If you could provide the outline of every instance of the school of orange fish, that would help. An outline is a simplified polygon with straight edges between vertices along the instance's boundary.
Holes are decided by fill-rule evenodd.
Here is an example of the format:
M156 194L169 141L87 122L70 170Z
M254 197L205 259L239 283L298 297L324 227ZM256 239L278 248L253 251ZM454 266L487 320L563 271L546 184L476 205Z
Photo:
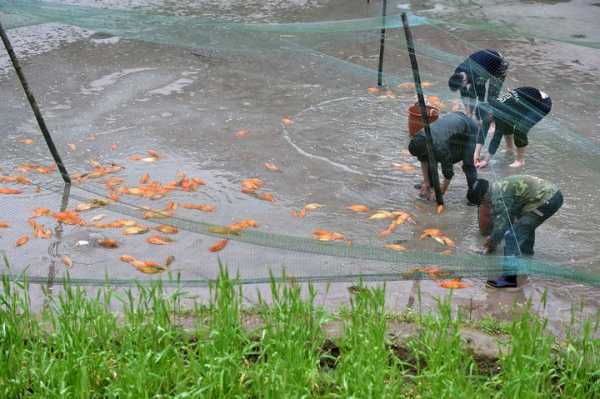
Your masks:
M15 243L16 247L25 246L31 238L48 239L52 237L52 230L39 222L38 218L50 218L67 225L89 227L99 229L120 229L123 236L146 234L153 230L164 235L150 235L145 241L151 245L168 245L176 241L167 235L177 235L178 228L163 223L152 228L132 219L120 219L103 223L104 215L96 215L87 221L81 216L84 212L109 205L124 196L133 196L153 200L163 199L174 191L194 192L206 183L203 179L178 173L175 179L164 184L154 180L146 172L139 180L137 186L127 186L125 179L114 175L122 171L123 167L114 163L104 165L92 159L89 163L92 169L85 173L77 173L71 176L74 185L90 180L104 178L103 183L106 190L106 198L93 199L61 212L54 212L47 208L41 207L34 209L28 220L33 232L19 237ZM390 224L378 234L383 239L393 234L398 227L406 223L416 224L412 215L402 210L372 210L360 203L346 206L347 211L359 214L370 214L366 220L373 221L391 220ZM164 208L158 210L148 206L142 207L144 220L163 219L173 217L178 207L203 212L215 212L217 207L209 204L179 203L170 200ZM56 165L45 166L31 163L18 165L15 175L0 175L0 183L7 185L33 186L32 182L26 175L30 173L48 174L56 171ZM154 274L166 271L174 260L174 256L169 256L161 263L149 260L141 260L123 253L119 259L143 273ZM456 289L468 287L460 278L442 279L451 275L436 266L412 269L410 273L423 273L437 282L440 287ZM275 202L273 193L262 191L265 182L258 178L248 178L241 181L241 192L264 201ZM243 230L260 227L256 221L248 219L225 226L210 226L209 232L222 235L238 235ZM438 229L428 228L420 236L421 240L429 238L448 248L441 254L451 254L455 244L447 235ZM317 228L312 233L313 239L324 242L342 241L352 246L352 242L343 233ZM129 157L130 161L152 163L164 159L156 150L149 150L144 154L136 154ZM325 206L317 203L309 203L300 209L290 211L294 217L301 218ZM411 163L391 163L391 169L408 173L414 173L416 169ZM230 239L224 238L208 248L210 252L219 252L227 247ZM107 249L119 248L119 242L114 239L100 239L98 245ZM387 98L396 98L393 91L369 87L368 93L379 94ZM0 187L0 195L16 195L24 193L22 188ZM392 242L383 244L384 248L395 251L408 251L404 245ZM281 169L273 162L267 162L262 165L268 171L282 173ZM245 139L251 132L247 129L242 129L234 133L235 139ZM438 97L429 96L428 102L440 108L445 107ZM66 255L61 258L67 268L73 267L73 261ZM284 117L281 121L286 127L294 123L290 117ZM397 86L405 91L415 88L408 83ZM34 143L33 139L27 138L18 141L28 146ZM8 223L0 220L0 230L12 227ZM78 150L76 144L66 144L70 152ZM116 150L118 144L112 144L111 149ZM92 133L87 139L96 139ZM428 87L430 83L424 82L423 86ZM36 186L35 191L39 192L40 188Z

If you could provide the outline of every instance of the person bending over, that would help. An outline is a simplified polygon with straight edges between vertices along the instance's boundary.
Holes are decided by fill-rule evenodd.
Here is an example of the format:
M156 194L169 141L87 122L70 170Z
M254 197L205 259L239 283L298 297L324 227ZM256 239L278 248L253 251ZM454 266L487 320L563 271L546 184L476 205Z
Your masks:
M500 53L492 49L483 49L472 54L456 68L448 83L450 90L455 91L460 90L462 100L468 115L472 116L475 105L478 101L483 102L497 98L501 90L509 64ZM481 120L481 116L476 114L477 119ZM489 81L488 88L485 87Z
M519 255L534 255L535 230L550 217L556 213L563 203L563 197L561 192L554 183L537 177L526 175L516 175L497 180L491 187L486 179L478 179L467 195L469 201L480 208L480 228L484 234L489 234L484 245L483 254L491 254L503 239L505 241L503 275L496 279L487 281L487 285L496 288L517 287L517 272L514 260ZM486 214L491 216L484 221L481 216Z
M433 147L433 152L437 162L441 164L444 179L441 189L444 194L447 190L450 182L454 175L453 168L454 163L462 162L462 168L466 176L468 186L470 189L477 179L477 170L474 164L474 153L479 129L476 123L462 112L452 112L442 117L430 125ZM435 195L432 191L432 182L429 174L428 157L425 132L422 128L409 143L408 149L411 154L419 159L423 175L423 183L420 188L420 197L431 201Z
M516 146L516 159L510 166L516 168L524 166L525 148L528 144L528 134L532 127L544 118L550 111L552 107L551 98L545 93L533 87L520 87L506 93L498 99L490 102L488 111L482 106L482 114L487 114L495 123L495 131L488 148L488 155L481 157L481 150L485 141L485 134L479 134L475 154L475 163L478 168L483 168L488 164L490 159L496 152L499 146L502 137L504 135L508 153L514 153L514 146Z

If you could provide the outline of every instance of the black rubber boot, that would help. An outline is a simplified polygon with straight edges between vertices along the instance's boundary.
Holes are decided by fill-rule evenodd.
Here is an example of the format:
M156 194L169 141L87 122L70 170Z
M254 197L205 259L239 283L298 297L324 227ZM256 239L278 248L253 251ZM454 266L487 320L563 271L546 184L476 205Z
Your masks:
M517 276L515 275L511 275L507 276L503 276L493 280L488 280L485 284L489 287L501 289L499 288L515 288L518 286L517 281Z

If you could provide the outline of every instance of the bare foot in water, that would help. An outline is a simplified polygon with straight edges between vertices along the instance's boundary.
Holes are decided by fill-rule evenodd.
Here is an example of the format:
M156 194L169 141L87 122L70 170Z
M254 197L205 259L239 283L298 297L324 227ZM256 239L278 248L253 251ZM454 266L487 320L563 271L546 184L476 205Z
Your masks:
M525 162L521 160L517 160L510 164L509 167L514 168L520 168L524 166Z

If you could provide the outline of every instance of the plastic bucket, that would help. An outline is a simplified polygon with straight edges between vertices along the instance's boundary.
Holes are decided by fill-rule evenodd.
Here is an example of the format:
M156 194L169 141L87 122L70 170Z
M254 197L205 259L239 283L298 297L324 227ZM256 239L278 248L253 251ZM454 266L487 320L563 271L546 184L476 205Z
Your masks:
M424 127L421 114L421 109L418 103L416 103L408 109L409 117L408 122L409 134L411 138L415 136L418 131ZM439 116L439 109L435 107L427 105L426 107L428 114L430 124L437 120Z

